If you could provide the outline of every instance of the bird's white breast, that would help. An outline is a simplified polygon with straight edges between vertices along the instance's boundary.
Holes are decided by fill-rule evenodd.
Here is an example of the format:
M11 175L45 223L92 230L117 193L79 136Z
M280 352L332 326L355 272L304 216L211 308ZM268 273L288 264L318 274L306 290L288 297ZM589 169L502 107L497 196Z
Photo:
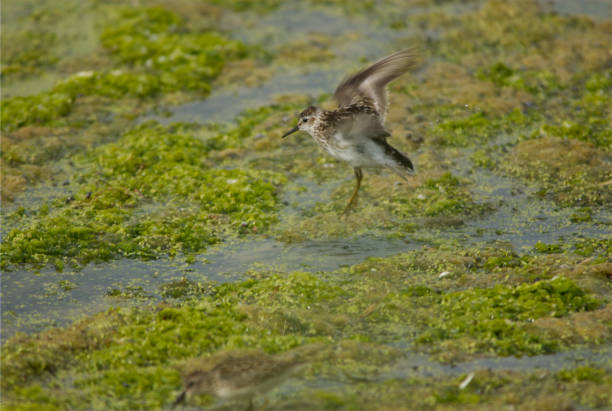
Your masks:
M369 138L360 136L355 136L351 135L350 139L345 137L341 132L337 132L331 137L334 141L328 143L325 147L328 152L334 157L347 162L354 167L363 167L367 168L376 167L382 167L387 165L388 160L384 153L383 149L379 145Z

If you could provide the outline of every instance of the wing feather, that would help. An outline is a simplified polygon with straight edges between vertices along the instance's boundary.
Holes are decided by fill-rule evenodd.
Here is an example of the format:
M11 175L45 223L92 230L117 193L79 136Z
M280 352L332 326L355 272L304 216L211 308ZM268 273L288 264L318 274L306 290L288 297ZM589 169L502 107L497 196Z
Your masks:
M392 54L376 62L359 72L343 81L336 89L334 96L340 106L347 106L358 100L365 98L371 99L379 115L384 119L386 112L386 93L385 86L390 82L413 68L415 62L413 49L405 49Z
M381 122L378 114L374 106L370 100L366 98L355 103L340 107L336 110L328 111L324 114L324 121L329 124L333 125L333 129L341 133L344 137L349 139L354 138L367 137L384 142L390 135Z

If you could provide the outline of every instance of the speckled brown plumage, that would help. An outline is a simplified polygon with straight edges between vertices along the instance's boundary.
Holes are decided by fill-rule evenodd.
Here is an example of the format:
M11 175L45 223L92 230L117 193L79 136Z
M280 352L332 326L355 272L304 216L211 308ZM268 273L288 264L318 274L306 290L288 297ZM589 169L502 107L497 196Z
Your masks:
M305 363L301 357L295 356L284 357L270 355L260 351L250 350L220 352L207 360L213 366L193 370L185 376L185 389L175 401L174 406L184 401L187 393L199 395L208 394L224 399L238 399L242 398L250 400L257 394L267 391L275 386L289 374Z
M383 126L387 108L386 86L389 82L407 72L414 64L412 50L402 50L380 60L341 82L334 95L339 107L334 110L326 110L313 106L309 107L300 113L297 126L283 135L283 138L299 130L308 132L318 144L334 157L347 162L354 167L357 184L354 192L344 211L345 214L355 202L362 178L362 168L388 168L404 179L415 172L412 160L386 142L391 133Z

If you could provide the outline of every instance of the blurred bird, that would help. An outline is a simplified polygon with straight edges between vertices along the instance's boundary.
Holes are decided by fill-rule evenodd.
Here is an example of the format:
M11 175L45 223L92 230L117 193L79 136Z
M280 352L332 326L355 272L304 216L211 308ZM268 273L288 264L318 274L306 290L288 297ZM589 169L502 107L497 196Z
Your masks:
M301 356L290 356L270 355L263 352L251 350L221 352L208 360L215 365L208 369L197 369L187 374L184 380L185 388L173 403L172 408L183 402L188 394L193 394L197 395L206 394L212 395L222 399L244 399L249 401L249 409L252 409L252 400L258 394L265 393L280 383L305 363Z

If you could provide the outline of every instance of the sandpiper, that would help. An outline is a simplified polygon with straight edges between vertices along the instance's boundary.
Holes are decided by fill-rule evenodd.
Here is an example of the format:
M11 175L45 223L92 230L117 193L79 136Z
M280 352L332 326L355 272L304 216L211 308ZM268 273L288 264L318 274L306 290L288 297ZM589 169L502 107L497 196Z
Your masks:
M304 131L311 135L316 142L334 157L347 162L353 167L356 179L356 187L343 213L347 213L356 200L363 176L362 168L388 168L404 179L409 175L414 175L414 167L410 159L388 143L387 138L391 134L383 127L386 113L386 85L393 80L410 70L414 65L414 56L411 50L407 49L392 54L376 62L343 81L336 89L334 96L338 106L334 111L311 106L300 113L297 125L282 136L284 138L299 130Z
M185 388L173 403L172 408L184 401L188 393L197 395L206 394L212 395L221 399L248 400L250 409L252 409L252 400L257 394L261 394L273 388L306 363L302 356L291 356L269 355L263 352L254 350L238 350L218 353L209 360L213 367L202 369L195 369L184 377Z

